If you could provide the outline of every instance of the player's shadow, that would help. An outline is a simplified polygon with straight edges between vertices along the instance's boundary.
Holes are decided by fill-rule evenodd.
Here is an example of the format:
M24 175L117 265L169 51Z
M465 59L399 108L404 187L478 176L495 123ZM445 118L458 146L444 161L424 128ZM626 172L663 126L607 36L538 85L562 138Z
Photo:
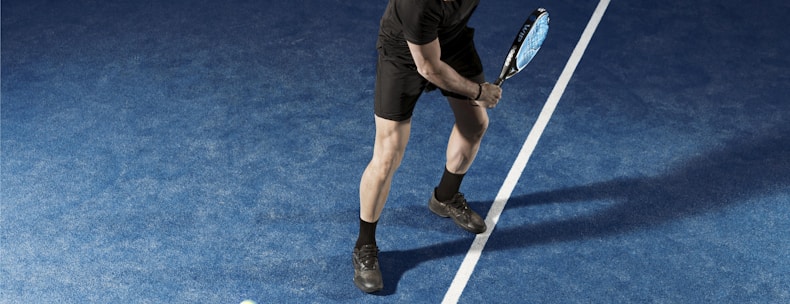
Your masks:
M786 191L790 185L790 129L786 125L759 132L760 136L744 137L728 142L719 150L689 159L682 165L659 176L615 179L587 185L530 194L511 198L508 202L505 210L542 204L605 201L613 203L594 213L580 214L574 217L542 222L531 223L512 228L496 229L493 234L496 241L490 241L486 246L486 251L516 248L553 242L561 242L597 238L624 233L712 211L756 197ZM398 282L405 272L427 261L466 253L471 243L471 237L410 250L382 252L381 257L386 286L385 294L394 292Z

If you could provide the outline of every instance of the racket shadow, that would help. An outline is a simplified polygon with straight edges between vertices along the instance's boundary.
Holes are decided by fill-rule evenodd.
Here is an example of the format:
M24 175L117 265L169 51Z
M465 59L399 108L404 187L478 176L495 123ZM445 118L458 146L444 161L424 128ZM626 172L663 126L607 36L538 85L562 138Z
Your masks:
M757 138L741 138L729 142L723 149L690 159L683 165L659 176L617 179L583 186L530 194L509 200L507 207L514 208L559 203L582 203L594 201L613 201L610 206L592 214L578 216L570 219L542 223L516 229L520 233L529 233L528 244L560 240L573 240L611 235L644 228L683 218L690 217L718 210L754 198L781 192L790 185L790 139L787 135L790 131L776 128ZM519 239L512 232L508 237Z

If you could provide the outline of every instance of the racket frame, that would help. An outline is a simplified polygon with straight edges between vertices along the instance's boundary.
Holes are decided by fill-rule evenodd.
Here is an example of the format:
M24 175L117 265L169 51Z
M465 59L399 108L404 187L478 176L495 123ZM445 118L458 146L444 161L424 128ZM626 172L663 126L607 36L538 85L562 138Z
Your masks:
M546 18L546 26L548 26L549 20L548 13L545 8L538 8L530 14L530 15L524 23L515 38L504 61L503 67L498 78L494 83L496 86L501 86L503 82L521 71L517 65L517 57L531 31L535 30L535 23L542 18ZM542 45L543 40L537 47L538 50ZM531 61L530 57L524 65L524 66Z

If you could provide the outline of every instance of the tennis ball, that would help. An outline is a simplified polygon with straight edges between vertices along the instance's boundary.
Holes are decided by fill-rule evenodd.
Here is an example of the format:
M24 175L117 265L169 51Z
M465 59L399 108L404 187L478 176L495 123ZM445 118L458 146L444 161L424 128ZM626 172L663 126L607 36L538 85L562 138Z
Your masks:
M256 302L252 300L246 299L248 300L243 300L243 301L239 303L241 304L256 304Z

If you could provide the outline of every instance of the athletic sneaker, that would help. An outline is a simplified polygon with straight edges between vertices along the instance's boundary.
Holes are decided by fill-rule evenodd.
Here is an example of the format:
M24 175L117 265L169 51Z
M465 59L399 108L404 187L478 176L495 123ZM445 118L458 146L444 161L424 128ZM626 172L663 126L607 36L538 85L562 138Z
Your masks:
M456 193L452 199L443 202L436 199L435 190L429 202L429 209L434 213L442 217L451 217L456 225L470 232L477 234L485 232L487 228L485 222L476 212L470 209L464 196L462 193Z
M360 249L355 248L353 254L352 258L354 269L354 283L359 289L367 293L372 293L383 289L383 282L382 275L380 270L377 256L379 251L376 245L363 245Z

